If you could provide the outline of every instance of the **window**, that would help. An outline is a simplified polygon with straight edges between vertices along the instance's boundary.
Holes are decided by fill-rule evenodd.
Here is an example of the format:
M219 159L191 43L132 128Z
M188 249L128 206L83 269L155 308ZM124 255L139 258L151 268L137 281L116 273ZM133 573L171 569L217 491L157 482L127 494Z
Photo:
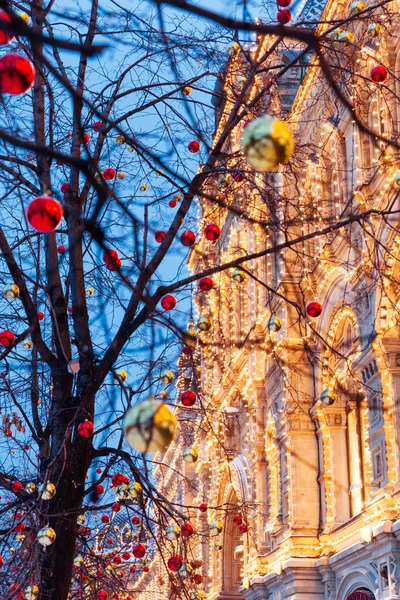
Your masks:
M382 451L381 447L380 447L373 449L373 477L375 482L381 482L383 478L383 466Z

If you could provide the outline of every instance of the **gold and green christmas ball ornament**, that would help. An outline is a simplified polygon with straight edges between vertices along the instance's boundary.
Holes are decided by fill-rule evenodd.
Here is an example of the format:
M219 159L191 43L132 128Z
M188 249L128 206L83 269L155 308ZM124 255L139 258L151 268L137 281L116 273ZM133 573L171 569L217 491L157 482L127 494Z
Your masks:
M143 453L150 453L164 450L170 443L176 428L177 420L166 404L161 401L154 398L150 398L140 402L128 410L124 417L123 428L124 434L129 445L136 450Z
M274 315L272 315L268 320L267 325L268 329L273 332L277 332L281 329L282 325L282 322L280 318Z
M176 524L170 524L166 529L165 534L167 539L171 541L173 541L179 538L180 536L180 527Z
M54 529L48 526L46 526L39 530L37 537L38 543L45 547L52 545L55 542L56 538L56 533Z
M167 369L161 372L160 378L161 382L165 384L166 385L171 384L174 380L174 376L173 372Z
M185 462L190 463L188 464L197 462L198 458L198 453L197 449L192 447L188 447L183 450L183 458Z
M12 282L8 284L3 288L3 295L6 299L11 300L18 298L20 294L20 290L18 286L13 282Z
M35 600L38 598L39 594L39 587L35 585L32 585L25 589L24 596L23 595L24 600Z
M142 487L140 483L138 482L131 482L127 487L127 497L131 499L137 499L142 493Z
M223 523L222 522L218 520L213 520L209 525L209 527L210 535L214 537L218 535L222 532L223 527Z
M376 38L380 36L382 28L380 24L378 23L371 23L368 27L367 32L368 36L372 38Z
M294 149L294 144L293 137L287 124L267 114L263 116L253 120L244 130L241 144L242 150L249 164L255 169L262 172L267 172L275 169L289 159Z
M234 268L230 273L230 275L231 279L232 279L238 283L243 283L246 279L246 273L242 270L239 268Z
M211 329L212 325L212 321L211 317L207 316L202 316L198 319L197 324L197 326L200 331L208 331Z
M336 399L336 395L334 391L330 388L325 388L327 389L322 390L320 394L320 398L321 402L327 406L329 406L333 405Z

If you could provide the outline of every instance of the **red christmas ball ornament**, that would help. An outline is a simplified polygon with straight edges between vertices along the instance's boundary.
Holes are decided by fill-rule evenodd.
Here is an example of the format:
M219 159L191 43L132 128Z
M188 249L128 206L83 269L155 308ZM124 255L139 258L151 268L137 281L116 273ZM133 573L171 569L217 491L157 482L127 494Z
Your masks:
M192 350L187 346L184 346L182 350L182 353L186 356L190 356L192 354Z
M149 572L150 569L148 565L145 565L143 568L143 570L145 573Z
M112 168L106 168L103 173L104 179L108 181L111 181L115 179L116 175L116 171Z
M385 67L381 65L377 65L372 69L370 74L371 78L374 83L382 83L387 80L388 75L388 71Z
M129 552L124 552L122 555L122 559L125 560L129 560L131 555L130 554Z
M120 268L122 264L117 251L108 249L103 255L103 260L106 265L106 266L110 271L114 271L118 268Z
M117 556L113 558L113 563L116 565L120 565L122 562L122 558L119 556Z
M12 488L11 488L14 493L19 493L23 488L23 486L21 482L17 481L12 484Z
M111 483L113 487L118 487L123 484L127 485L128 483L129 485L129 478L123 474L121 473L116 473L112 476L111 481Z
M239 532L242 534L247 532L248 530L248 528L246 524L242 523L239 527Z
M292 16L290 11L285 9L278 11L277 16L277 21L282 25L288 24L291 20Z
M57 253L62 255L63 254L65 253L67 249L66 248L64 245L58 245L57 248Z
M277 0L277 5L280 7L285 8L291 5L292 1L293 0Z
M206 239L210 240L211 241L217 241L220 236L221 232L220 228L217 224L213 223L210 223L205 227L204 232Z
M97 484L94 488L95 493L99 496L103 493L104 493L104 486L100 484Z
M168 204L169 204L169 207L174 208L175 208L177 204L176 200L172 199L171 199Z
M199 508L200 512L204 512L203 513L207 511L208 507L209 506L205 503L201 503L199 506Z
M175 297L171 295L165 295L161 300L161 305L164 310L168 311L173 310L176 306L177 302Z
M10 43L15 37L12 33L4 31L0 31L0 45L6 45ZM1 20L11 24L12 20L9 14L4 11L0 11L0 20Z
M184 392L183 392L181 396L181 402L184 406L189 407L194 405L196 401L196 395L192 390L188 390Z
M25 525L22 523L18 523L15 528L15 531L18 533L22 533L25 529Z
M82 138L84 143L89 143L91 138L90 134L86 133L84 133Z
M122 261L119 259L114 262L110 262L106 264L107 269L114 272L122 267Z
M191 141L188 145L188 149L191 153L195 153L199 152L200 148L200 143L197 141Z
M211 277L205 277L199 280L199 287L201 291L205 292L209 291L214 287L214 283Z
M182 537L190 537L194 532L194 528L192 524L190 523L185 523L180 526L180 528Z
M35 76L35 70L33 64L26 58L17 54L8 54L0 58L0 93L5 93L13 95L18 95L26 93L34 84Z
M115 513L119 512L121 508L121 505L117 502L116 502L112 504L112 511Z
M244 177L242 173L238 171L234 171L232 174L232 177L236 183L239 183L243 181L244 179Z
M319 317L321 315L322 311L322 306L319 302L314 301L310 303L309 303L306 308L307 315L313 318Z
M108 515L103 515L101 518L102 523L105 524L109 523L110 519Z
M138 516L134 516L132 519L132 524L136 526L137 525L140 523L140 518Z
M94 425L91 421L87 420L86 420L78 424L78 434L84 438L88 438L92 436L94 432Z
M158 243L162 243L166 236L166 232L162 231L159 231L155 232L155 241Z
M45 316L43 312L39 311L37 314L38 321L40 321L44 320L44 316Z
M108 599L108 595L107 591L103 590L99 590L97 594L97 600L106 600Z
M136 544L132 549L133 556L136 558L143 558L146 553L146 547L142 544Z
M66 182L64 183L60 186L60 191L64 194L66 193L70 186L69 187L69 183Z
M178 572L183 565L183 557L180 555L172 555L168 560L167 565L170 570L174 572Z
M196 234L190 230L186 230L181 234L180 239L182 245L189 247L193 246L195 242L196 238Z
M130 569L130 571L133 575L136 571L136 566L132 566Z
M241 515L235 515L233 519L234 524L239 525L243 524L242 523L242 519Z
M63 210L61 204L53 198L48 196L40 196L31 201L28 206L26 213L27 219L30 225L37 231L44 233L48 233L53 231L60 225L63 215Z
M97 474L101 474L102 473L102 469L101 468L97 468L96 471Z
M9 330L3 330L5 331L0 331L0 346L8 347L12 345L14 342L15 338L15 334Z
M102 122L100 121L94 121L93 124L93 130L97 133L99 133L102 126Z

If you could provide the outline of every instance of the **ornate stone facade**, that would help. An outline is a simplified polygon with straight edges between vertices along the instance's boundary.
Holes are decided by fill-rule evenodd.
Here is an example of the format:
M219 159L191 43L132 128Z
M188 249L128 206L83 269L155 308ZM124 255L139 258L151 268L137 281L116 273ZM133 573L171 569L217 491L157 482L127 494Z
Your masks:
M196 354L197 363L182 356L180 390L185 389L197 375L201 404L208 416L194 432L189 421L199 423L201 412L180 412L181 428L175 445L170 447L162 461L185 475L177 478L169 468L160 466L155 477L171 499L191 507L191 521L202 535L189 549L194 558L203 559L204 590L208 600L335 600L400 599L400 548L399 403L400 387L399 280L398 189L395 183L396 157L358 131L349 113L326 90L318 69L310 68L301 84L288 119L305 154L293 177L273 176L276 220L271 219L270 207L246 195L246 182L236 189L234 201L247 219L204 201L202 227L210 221L219 223L223 232L216 246L201 242L192 253L190 267L195 271L244 255L251 255L290 239L310 234L306 242L243 263L249 274L244 282L238 283L224 273L215 276L216 288L199 300L199 313L213 317L213 331L200 334L201 348ZM386 89L364 84L352 97L367 102L369 125L394 134L399 131L398 109L390 82ZM362 22L352 26L361 48L360 71L383 61L395 75L399 73L400 41L390 27L378 45L366 38ZM153 580L142 584L139 600L168 598L167 583L160 587L163 567L155 562ZM387 226L362 226L353 217L361 211L385 210L390 204L393 210ZM325 8L324 20L346 17L350 2L330 0ZM184 464L179 448L194 445L200 453L197 464ZM324 308L318 320L305 318L305 306L316 299ZM218 538L209 537L208 523L214 519L222 520L225 528ZM321 236L319 232L329 223L348 218L349 225ZM283 212L293 214L292 225L283 233L278 225ZM239 512L249 530L241 535L232 518ZM239 131L232 134L230 150L238 149ZM269 41L263 37L254 56L260 56ZM202 501L209 505L206 515L196 509ZM280 319L281 328L271 327L271 316ZM220 115L229 113L229 93ZM269 230L256 224L264 219L271 222ZM220 552L215 548L215 538L223 543ZM286 198L297 199L292 207Z

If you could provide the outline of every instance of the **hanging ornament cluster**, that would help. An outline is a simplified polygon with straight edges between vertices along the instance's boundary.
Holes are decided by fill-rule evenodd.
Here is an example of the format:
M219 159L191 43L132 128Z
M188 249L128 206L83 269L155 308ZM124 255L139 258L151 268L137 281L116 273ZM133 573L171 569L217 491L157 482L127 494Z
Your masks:
M274 169L288 160L294 149L294 143L292 135L289 128L286 123L268 115L265 115L252 121L244 130L241 145L245 156L250 165L255 169L264 172Z
M40 196L31 201L28 206L26 213L26 216L29 223L36 231L43 233L48 233L53 231L60 225L63 215L63 210L61 204L53 198L49 196Z
M154 452L164 450L170 443L176 428L177 420L168 407L161 401L150 398L137 404L128 410L124 418L123 426L124 434L130 446L142 453L149 452Z
M0 93L4 93L12 95L20 95L26 93L33 86L35 78L35 70L33 64L26 58L20 55L11 53L1 57L0 60Z

